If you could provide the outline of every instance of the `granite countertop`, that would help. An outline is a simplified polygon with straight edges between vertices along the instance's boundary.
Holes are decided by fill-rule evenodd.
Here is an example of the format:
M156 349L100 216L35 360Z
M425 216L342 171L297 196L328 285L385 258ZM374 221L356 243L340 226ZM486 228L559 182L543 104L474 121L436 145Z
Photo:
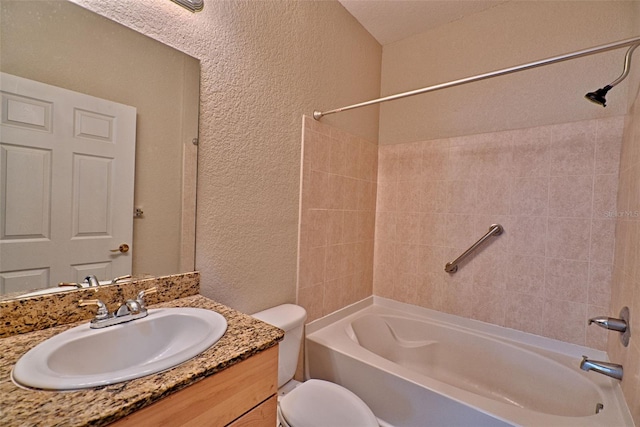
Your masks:
M87 321L82 321L0 339L0 425L13 427L60 426L103 426L115 421L174 392L277 344L284 336L283 331L200 295L195 295L153 305L149 308L176 307L193 307L211 309L221 314L227 319L228 325L226 333L214 346L192 359L169 370L137 379L98 388L76 391L60 392L33 390L22 388L14 384L10 377L12 367L22 355L37 344L63 331Z

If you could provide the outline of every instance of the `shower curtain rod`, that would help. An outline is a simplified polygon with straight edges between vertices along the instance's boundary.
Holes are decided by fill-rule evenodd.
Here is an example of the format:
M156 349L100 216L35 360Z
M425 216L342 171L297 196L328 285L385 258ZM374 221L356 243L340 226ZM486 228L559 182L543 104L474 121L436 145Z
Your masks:
M323 112L317 111L313 111L313 119L320 120L323 116L353 109L421 94L473 82L513 73L542 66L586 56L633 45L640 44L640 36L632 38L610 43L536 61L508 68L498 70L461 79L435 85L402 93L387 96Z

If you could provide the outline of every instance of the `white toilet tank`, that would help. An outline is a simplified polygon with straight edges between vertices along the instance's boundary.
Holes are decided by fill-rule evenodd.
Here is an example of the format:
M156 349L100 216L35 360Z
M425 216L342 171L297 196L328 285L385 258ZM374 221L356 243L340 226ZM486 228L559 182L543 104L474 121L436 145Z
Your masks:
M278 386L280 388L294 377L298 362L298 358L304 330L304 322L306 318L306 312L304 308L293 304L283 304L254 314L251 316L284 330L285 334L283 341L280 342L279 347Z

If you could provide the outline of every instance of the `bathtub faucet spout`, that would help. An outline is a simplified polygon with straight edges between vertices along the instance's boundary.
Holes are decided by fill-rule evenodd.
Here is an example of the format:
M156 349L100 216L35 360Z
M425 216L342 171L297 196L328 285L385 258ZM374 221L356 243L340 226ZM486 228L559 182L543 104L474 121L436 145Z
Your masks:
M622 380L623 372L623 367L622 365L599 361L589 360L587 356L583 356L583 358L580 364L580 368L585 371L594 371L613 378L620 380Z

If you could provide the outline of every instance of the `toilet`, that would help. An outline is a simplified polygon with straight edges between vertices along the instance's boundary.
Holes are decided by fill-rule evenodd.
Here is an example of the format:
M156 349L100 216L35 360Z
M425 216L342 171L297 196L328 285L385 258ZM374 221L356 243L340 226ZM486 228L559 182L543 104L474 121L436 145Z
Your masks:
M368 406L356 395L342 386L324 380L312 379L302 383L293 380L298 361L298 357L303 336L304 322L306 318L306 311L302 307L292 304L284 304L253 314L253 317L277 327L285 331L284 339L279 345L278 386L278 426L285 427L379 427L378 421Z

